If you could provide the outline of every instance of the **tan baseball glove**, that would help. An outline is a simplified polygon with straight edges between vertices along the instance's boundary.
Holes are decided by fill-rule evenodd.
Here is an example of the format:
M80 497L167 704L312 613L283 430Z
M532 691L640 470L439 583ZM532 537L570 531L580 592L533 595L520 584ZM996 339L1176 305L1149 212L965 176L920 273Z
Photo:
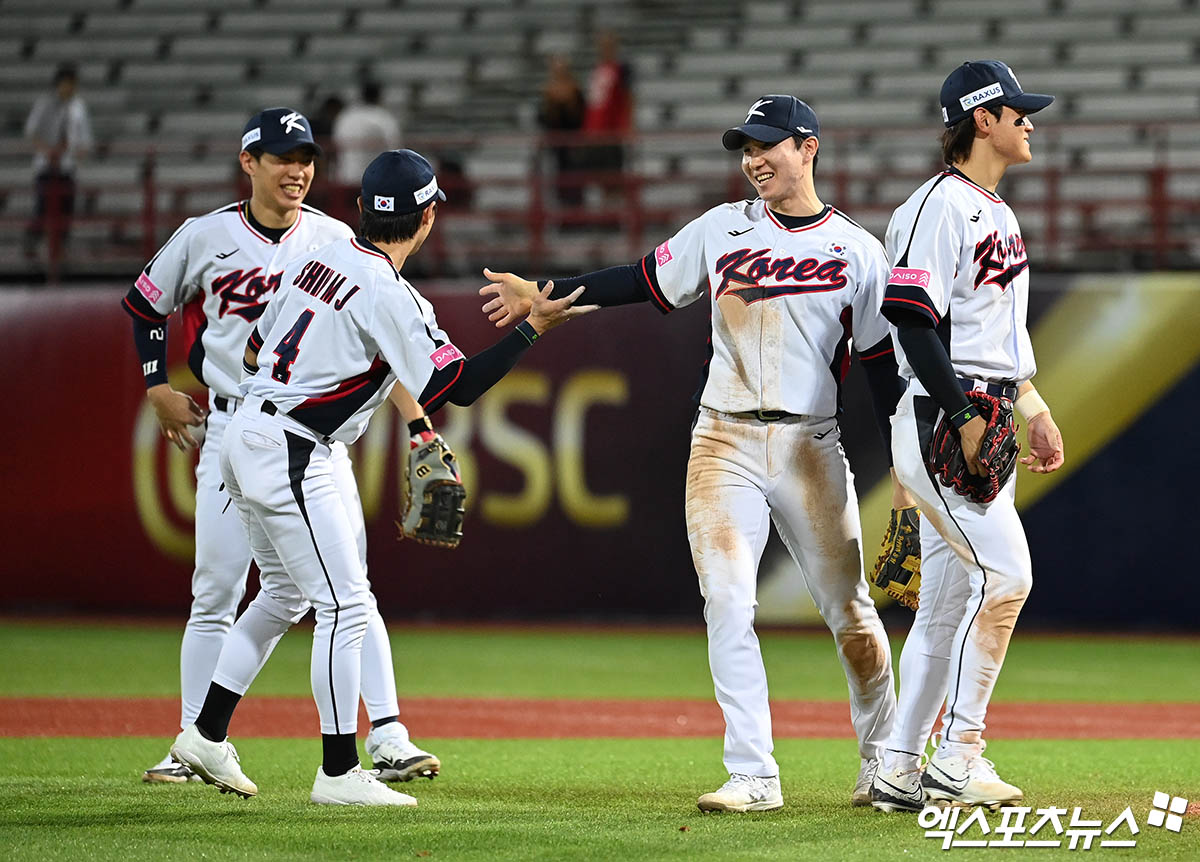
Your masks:
M406 479L407 492L404 500L401 520L396 522L399 533L398 539L408 538L424 544L453 549L461 542L466 493L454 454L441 435L434 434L431 438L410 449Z
M918 608L919 600L921 551L919 535L920 527L919 511L915 506L892 510L891 518L882 543L881 552L876 562L871 578L872 582L900 604L914 611Z

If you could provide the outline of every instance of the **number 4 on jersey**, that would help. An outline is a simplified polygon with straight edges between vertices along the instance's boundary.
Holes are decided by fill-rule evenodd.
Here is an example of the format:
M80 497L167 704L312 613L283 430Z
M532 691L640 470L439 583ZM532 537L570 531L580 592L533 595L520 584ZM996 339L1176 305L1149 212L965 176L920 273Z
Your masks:
M284 384L288 383L291 373L291 365L296 361L299 351L299 344L314 316L314 312L310 309L306 309L298 318L292 327L283 337L273 352L280 359L272 367L271 377L275 380Z

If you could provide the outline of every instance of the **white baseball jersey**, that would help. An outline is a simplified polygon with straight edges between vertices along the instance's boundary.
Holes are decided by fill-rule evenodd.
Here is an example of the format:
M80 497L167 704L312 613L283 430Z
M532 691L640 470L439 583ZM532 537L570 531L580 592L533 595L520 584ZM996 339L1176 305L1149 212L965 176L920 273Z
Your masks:
M1015 215L1002 198L970 181L957 170L947 170L926 181L893 214L886 235L887 258L893 263L882 309L907 310L923 314L938 328L956 373L964 377L999 382L1022 382L1033 377L1036 370L1031 342L1026 326L1029 277L1026 250ZM915 377L897 340L898 364L902 377Z
M712 359L700 404L728 414L766 410L825 417L838 414L840 384L848 368L850 339L864 351L889 335L888 323L879 313L888 270L882 246L868 232L831 206L806 226L788 229L758 200L720 204L688 224L654 251L657 286L651 278L653 299L664 311L687 305L709 290L712 307Z
M402 277L386 254L365 240L355 238L332 243L315 254L294 260L283 272L279 291L266 307L249 341L258 351L257 372L240 384L243 396L260 396L315 432L351 444L363 433L374 410L386 399L397 378L409 392L419 394L435 370L464 358L437 324L431 304Z
M276 242L256 230L246 218L246 200L185 221L147 265L134 286L156 311L165 317L181 306L188 347L188 364L197 378L217 394L228 398L237 397L241 375L241 360L248 335L280 283L280 274L289 260L354 234L351 228L313 208L302 206L294 225Z

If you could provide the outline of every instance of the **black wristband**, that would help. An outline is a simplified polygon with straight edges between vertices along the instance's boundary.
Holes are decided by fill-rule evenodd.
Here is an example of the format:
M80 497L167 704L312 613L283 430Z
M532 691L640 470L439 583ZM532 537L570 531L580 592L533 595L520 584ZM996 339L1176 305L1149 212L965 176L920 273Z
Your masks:
M431 421L426 414L408 423L407 427L410 437L415 437L424 432L430 432L434 431Z
M951 422L955 428L960 428L972 419L980 416L978 409L974 404L970 404L949 417Z
M522 320L515 328L528 342L531 346L540 337L535 328L526 320Z

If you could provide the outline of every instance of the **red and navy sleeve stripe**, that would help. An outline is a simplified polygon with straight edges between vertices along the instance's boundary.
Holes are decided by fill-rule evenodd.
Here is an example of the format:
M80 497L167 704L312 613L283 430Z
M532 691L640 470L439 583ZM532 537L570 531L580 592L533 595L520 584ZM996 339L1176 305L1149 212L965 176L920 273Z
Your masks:
M941 317L925 290L917 285L906 285L888 284L881 308L882 313L892 324L896 323L896 315L915 313L928 320L934 327L940 323Z
M656 269L657 265L653 252L641 258L640 264L637 268L637 277L654 305L665 315L676 309L666 298L658 282Z
M122 300L122 307L130 316L147 322L151 324L160 324L165 322L169 316L160 313L151 306L149 302L136 287L132 287Z
M890 356L894 356L894 347L890 333L877 343L865 349L856 351L861 362L865 363L883 360Z

